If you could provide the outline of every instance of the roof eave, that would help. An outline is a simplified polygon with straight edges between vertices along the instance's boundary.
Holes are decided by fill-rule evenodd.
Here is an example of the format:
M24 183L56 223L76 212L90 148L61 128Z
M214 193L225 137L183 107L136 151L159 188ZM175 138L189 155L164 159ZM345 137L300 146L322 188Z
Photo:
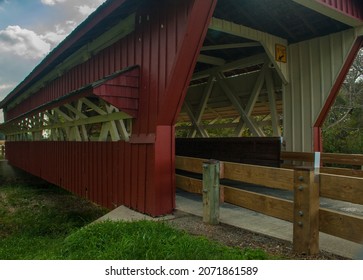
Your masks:
M40 62L28 76L12 91L0 102L0 108L3 108L17 96L29 83L33 82L41 77L45 69L58 58L67 50L70 48L88 32L109 15L116 9L122 5L128 0L112 1L109 0L104 3L84 21L68 36Z

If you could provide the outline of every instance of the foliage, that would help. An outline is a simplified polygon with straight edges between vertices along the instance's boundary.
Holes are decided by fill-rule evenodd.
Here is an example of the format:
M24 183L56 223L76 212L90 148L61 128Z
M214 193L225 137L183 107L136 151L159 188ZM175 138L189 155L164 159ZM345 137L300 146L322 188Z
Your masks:
M39 186L17 185L13 186L0 186L0 259L27 259L164 259L266 259L270 257L263 251L259 250L230 248L202 237L191 236L184 232L174 229L163 223L142 221L138 222L108 222L88 224L104 214L106 210L54 186L48 185Z
M0 259L42 259L46 258L58 249L66 236L97 218L105 214L106 210L96 206L89 202L78 198L66 191L51 185L35 185L37 186L19 184L19 185L0 186Z
M361 50L353 64L343 84L339 94L331 110L323 127L323 144L325 152L340 153L363 153L363 51Z
M156 260L160 259L164 260L183 259L187 260L194 259L267 259L268 255L261 250L254 250L248 249L242 250L225 246L202 237L196 237L172 228L164 223L148 221L128 222L115 222L107 221L102 223L93 224L78 231L67 238L62 248L62 259L119 259Z

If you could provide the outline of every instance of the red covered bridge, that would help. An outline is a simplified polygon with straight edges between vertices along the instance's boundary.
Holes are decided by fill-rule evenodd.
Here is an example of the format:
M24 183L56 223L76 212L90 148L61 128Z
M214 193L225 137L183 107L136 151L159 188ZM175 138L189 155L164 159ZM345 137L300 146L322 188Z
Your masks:
M236 136L240 135L243 128L247 127L253 136L265 136L254 115L267 115L275 136L284 136L287 151L317 151L321 149L320 128L346 74L362 43L363 27L363 5L359 0L219 0L109 0L101 6L37 66L1 103L5 119L0 130L6 134L6 153L10 164L109 208L123 205L154 216L170 213L175 205L175 126L178 121L190 121L188 136L208 137L208 128L216 118L233 119L226 125L233 128ZM279 129L282 121L284 135Z

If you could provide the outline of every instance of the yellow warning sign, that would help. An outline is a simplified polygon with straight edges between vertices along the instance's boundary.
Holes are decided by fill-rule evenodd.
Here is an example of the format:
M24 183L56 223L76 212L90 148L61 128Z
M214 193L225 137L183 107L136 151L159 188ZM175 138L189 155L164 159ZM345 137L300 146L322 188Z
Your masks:
M286 46L278 44L276 44L275 47L275 59L278 63L279 62L287 63L287 50Z

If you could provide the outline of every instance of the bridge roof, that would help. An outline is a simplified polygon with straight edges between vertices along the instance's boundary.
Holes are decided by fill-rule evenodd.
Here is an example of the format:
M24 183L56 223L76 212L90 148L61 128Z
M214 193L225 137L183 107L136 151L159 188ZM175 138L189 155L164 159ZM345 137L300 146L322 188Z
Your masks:
M273 1L267 0L224 0L218 2L213 17L241 25L286 39L289 44L306 40L345 30L363 24L363 5L357 0L332 1L322 0L277 0ZM122 19L135 12L139 6L144 1L126 0L115 1L109 0L102 5L80 25L33 70L0 104L0 108L6 107L38 81L75 52L117 24ZM222 49L203 52L203 54L220 58L227 62L257 54L261 52L261 46L255 46L250 48ZM217 30L209 29L204 45L205 49L209 46L236 43L236 44L251 42L241 37L225 34L221 35ZM198 63L195 72L201 71L211 66L204 63Z

